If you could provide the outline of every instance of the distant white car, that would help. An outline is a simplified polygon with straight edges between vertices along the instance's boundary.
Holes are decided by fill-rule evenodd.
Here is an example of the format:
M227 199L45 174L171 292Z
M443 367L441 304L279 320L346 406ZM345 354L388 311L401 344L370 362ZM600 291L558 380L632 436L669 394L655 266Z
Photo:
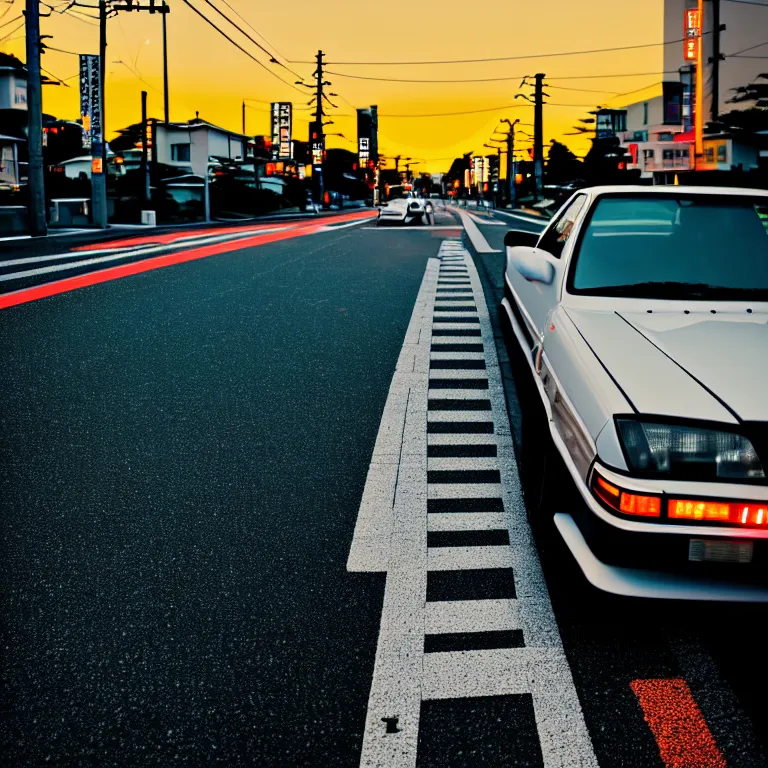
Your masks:
M524 409L520 475L533 523L549 515L588 580L599 589L622 595L705 600L768 601L768 191L674 186L666 187L600 187L580 190L569 199L543 233L507 232L503 314L526 361L521 386L531 388L531 403L544 412L541 421L531 421L531 410Z
M409 187L397 185L390 187L387 201L380 203L377 221L377 225L383 222L390 222L406 224L413 223L421 223L432 211L432 206L430 202L417 196Z

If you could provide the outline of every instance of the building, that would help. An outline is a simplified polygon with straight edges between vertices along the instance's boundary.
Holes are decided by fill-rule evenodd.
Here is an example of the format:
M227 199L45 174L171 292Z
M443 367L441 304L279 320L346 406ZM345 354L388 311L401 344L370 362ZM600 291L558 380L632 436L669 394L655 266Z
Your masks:
M219 127L196 117L187 123L164 123L160 121L153 121L153 160L159 163L176 167L203 177L210 164L218 159L227 160L244 160L253 155L253 146L248 136Z
M756 57L768 57L768 8L741 2L736 3L718 0L720 23L726 25L720 36L720 51L726 58L719 63L718 114L728 112L736 106L727 102L733 95L733 89L753 81L758 74L765 71L765 60ZM701 42L704 77L704 118L707 123L712 117L713 74L714 68L711 59L713 52L714 5L713 0L705 0ZM684 37L684 14L687 9L697 7L697 0L664 0L664 40L678 40ZM668 79L672 73L687 69L687 63L683 56L683 44L672 44L664 46L664 70Z
M750 171L759 167L764 156L768 156L768 136L707 132L706 126L715 116L755 105L745 102L734 104L729 102L736 88L754 80L764 68L762 59L752 57L768 55L768 43L765 33L768 28L768 7L761 8L747 4L705 0L701 38L703 69L703 123L705 128L701 155L697 157L695 149L696 67L684 58L684 43L666 44L664 52L665 79L660 96L627 105L625 130L616 132L633 159L628 168L641 170L641 178L653 183L673 183L678 174L693 171ZM685 15L687 10L698 8L697 0L664 0L664 40L677 40L685 37ZM714 77L713 52L713 34L715 1L719 7L721 24L726 28L721 32L720 51L726 57L720 62L717 109L713 110Z
M4 110L20 110L27 111L27 73L26 68L22 62L12 55L0 53L0 113Z

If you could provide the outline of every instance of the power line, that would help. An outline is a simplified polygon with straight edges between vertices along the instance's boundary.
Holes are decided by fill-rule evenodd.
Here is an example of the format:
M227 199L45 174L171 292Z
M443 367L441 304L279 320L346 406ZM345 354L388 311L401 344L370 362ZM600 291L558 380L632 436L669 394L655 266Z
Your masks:
M329 74L346 78L371 81L405 83L444 83L448 84L509 81L523 79L526 75L519 75L489 78L469 79L407 79L367 76L347 74L328 70ZM643 76L655 76L659 74L676 74L677 70L672 71L617 74L586 75L553 77L548 76L546 80L570 80Z
M767 41L745 48L734 53L726 56L726 58L737 56L739 55L763 46L768 45L768 41Z
M280 81L294 90L301 92L298 88L284 80L234 40L225 32L209 19L188 0L182 0L186 5L237 48L245 54L256 63Z
M26 25L23 20L18 26L14 28L4 36L5 37L0 38L0 42L4 42L9 38L16 32Z
M221 0L222 3L239 18L244 22L247 27L248 27L282 58L287 61L287 57L283 56L274 44L273 44L261 33L240 13L226 0ZM296 73L289 69L294 75ZM300 77L302 76L298 75L296 76Z
M295 76L303 80L304 78L300 75L292 70L288 67L277 60L269 50L262 45L232 20L210 0L204 0L204 2L212 8L230 24L249 40L270 57L271 63L274 63L290 72Z
M20 14L0 24L0 28L4 27L14 22L22 19L24 15Z
M421 61L399 61L379 62L352 61L328 62L332 65L366 66L423 65L463 64L472 63L487 63L503 61L523 60L613 52L640 49L683 43L684 38L674 40L635 45L596 49L513 56L476 59ZM311 64L315 62L290 60L290 63L301 64ZM709 34L712 32L705 32L702 34Z
M618 92L604 90L598 89L592 89L574 88L565 86L551 85L546 86L552 88L577 92L605 93L609 94L622 95Z

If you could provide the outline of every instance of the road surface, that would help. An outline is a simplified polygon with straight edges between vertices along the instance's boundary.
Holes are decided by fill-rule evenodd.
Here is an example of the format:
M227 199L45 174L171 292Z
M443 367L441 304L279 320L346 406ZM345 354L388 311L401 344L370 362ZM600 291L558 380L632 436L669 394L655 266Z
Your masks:
M533 540L519 493L514 453L523 412L497 322L503 265L502 240L508 227L542 229L532 216L438 208L433 226L375 227L369 211L298 221L172 231L4 249L0 259L0 327L2 371L0 626L2 630L0 764L11 766L594 766L763 766L767 718L762 609L613 600L590 589L557 539Z

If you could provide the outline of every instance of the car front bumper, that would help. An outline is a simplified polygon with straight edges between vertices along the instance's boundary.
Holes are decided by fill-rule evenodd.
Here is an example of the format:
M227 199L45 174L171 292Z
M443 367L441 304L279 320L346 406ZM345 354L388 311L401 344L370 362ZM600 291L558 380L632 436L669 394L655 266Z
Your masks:
M555 525L588 581L599 589L619 595L667 599L746 602L768 602L768 538L743 529L690 524L682 525L622 520L605 510L593 496L582 480L578 485L585 504L576 503L570 510L555 515ZM751 562L698 562L690 559L691 542L723 542L752 546Z

